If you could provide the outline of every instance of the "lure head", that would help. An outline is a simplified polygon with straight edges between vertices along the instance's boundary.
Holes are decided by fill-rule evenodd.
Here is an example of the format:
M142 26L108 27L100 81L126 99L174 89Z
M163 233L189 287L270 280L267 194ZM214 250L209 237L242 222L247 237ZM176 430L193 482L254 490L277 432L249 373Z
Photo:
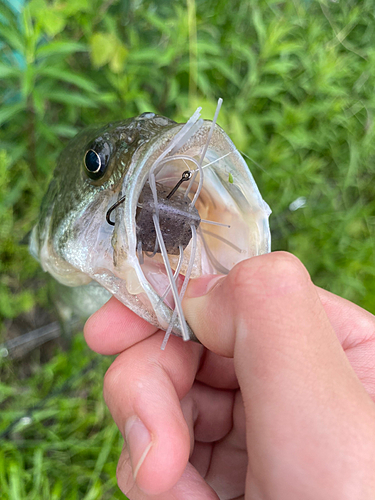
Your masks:
M198 229L201 220L197 209L191 206L191 200L179 191L174 192L161 184L156 184L156 190L158 199L157 204L158 215L165 245L168 255L179 255L181 246L184 251L192 238L191 227L192 223ZM141 251L155 254L160 252L160 247L157 240L153 219L156 207L150 184L147 181L142 190L139 200L136 217L137 247ZM176 186L181 182L180 180Z
M192 278L208 274L225 274L237 263L247 258L270 251L270 236L268 222L269 208L263 200L246 164L224 131L215 124L205 157L201 157L211 129L211 121L190 121L186 124L177 124L171 120L151 113L145 113L136 118L108 125L101 129L91 128L75 137L61 154L51 183L42 203L39 221L33 230L30 247L33 254L40 260L42 267L62 283L71 286L84 285L94 280L143 318L165 329L171 320L174 301L172 292L166 293L171 284L166 268L166 262L156 236L155 219L156 214L171 270L177 272L174 280L179 290L188 271ZM168 196L187 170L192 172L191 179L181 184L172 196ZM112 225L107 222L106 215L118 200L123 200L111 213ZM174 318L173 332L180 335L181 330L178 318ZM206 224L205 220L214 221L229 227Z

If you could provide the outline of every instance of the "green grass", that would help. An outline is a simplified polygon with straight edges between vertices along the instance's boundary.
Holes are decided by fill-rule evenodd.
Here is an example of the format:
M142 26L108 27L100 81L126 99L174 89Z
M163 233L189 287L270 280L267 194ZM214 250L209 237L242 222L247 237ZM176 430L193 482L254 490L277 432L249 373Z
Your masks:
M70 137L87 124L126 118L150 110L184 122L200 104L206 118L212 118L218 96L225 99L218 123L227 131L239 149L251 158L248 162L263 195L271 207L272 248L292 251L304 262L316 283L375 312L375 204L374 195L375 167L375 42L374 1L323 2L304 0L290 2L245 0L232 2L229 10L227 0L173 1L32 0L23 7L21 3L0 0L0 323L0 342L6 338L9 326L19 317L38 307L48 307L47 279L20 242L32 227L43 194L49 182L56 157ZM104 360L63 392L47 400L29 425L15 429L0 448L0 487L4 498L121 498L115 486L115 463L122 443L104 406L101 394L102 377L109 362ZM40 401L92 358L78 337L67 354L59 352L45 364L30 361L30 378L20 378L20 364L9 361L1 365L1 432L26 409ZM306 206L293 212L288 207L297 197L306 197Z
M0 474L1 498L17 499L101 499L124 498L116 486L115 473L117 460L122 447L122 438L117 428L108 415L101 393L102 378L110 360L89 353L81 336L76 336L69 353L60 352L47 364L39 368L32 377L4 386L0 402L3 408L0 434L8 429L4 425L17 422L3 438L0 454Z

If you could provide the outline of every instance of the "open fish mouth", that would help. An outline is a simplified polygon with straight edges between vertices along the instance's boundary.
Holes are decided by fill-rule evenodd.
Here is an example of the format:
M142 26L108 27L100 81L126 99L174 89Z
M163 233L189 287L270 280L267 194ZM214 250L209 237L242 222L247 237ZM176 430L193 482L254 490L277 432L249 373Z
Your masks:
M200 107L186 124L173 126L150 142L124 177L118 200L107 210L107 222L115 227L112 238L113 254L113 265L116 275L125 281L127 292L139 301L147 311L145 317L166 330L163 349L171 332L187 340L197 340L184 319L181 302L190 279L210 274L226 275L239 261L270 251L270 236L268 220L271 211L264 201L244 160L224 131L215 124L221 104L220 99L213 122L200 120Z
M41 263L42 267L64 285L78 287L86 298L77 308L82 313L92 312L112 295L144 319L166 330L164 346L171 332L188 340L197 340L184 318L181 302L190 279L212 274L225 275L240 261L270 251L269 207L263 200L247 165L227 135L215 122L221 105L220 99L212 122L200 119L200 107L185 124L177 124L169 119L148 113L121 122L83 131L72 140L61 154L48 190L42 202L39 219L31 234L30 251ZM86 304L91 300L93 305L90 309Z

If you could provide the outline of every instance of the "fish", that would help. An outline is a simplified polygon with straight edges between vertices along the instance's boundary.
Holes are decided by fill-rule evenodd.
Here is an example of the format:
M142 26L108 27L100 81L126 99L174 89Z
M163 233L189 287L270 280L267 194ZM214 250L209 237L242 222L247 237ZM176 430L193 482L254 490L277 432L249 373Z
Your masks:
M226 275L238 262L270 251L269 207L262 197L247 164L224 130L216 123L222 101L220 98L213 120L202 120L200 107L184 124L147 111L136 117L108 124L103 127L93 126L80 132L68 144L60 155L47 191L42 201L38 220L31 233L29 249L44 270L65 286L74 288L75 303L87 317L113 296L142 318L166 331L163 349L171 333L188 340L198 341L184 317L181 302L189 281L208 274Z

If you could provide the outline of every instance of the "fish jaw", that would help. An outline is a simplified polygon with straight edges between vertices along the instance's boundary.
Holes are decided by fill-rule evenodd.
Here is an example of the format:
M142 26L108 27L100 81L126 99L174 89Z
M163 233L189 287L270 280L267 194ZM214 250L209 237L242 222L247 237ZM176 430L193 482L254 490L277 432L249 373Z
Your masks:
M186 125L168 121L166 127L148 139L136 150L118 183L96 193L91 190L89 203L80 205L68 219L53 228L53 213L49 214L33 232L31 248L33 254L38 256L42 267L62 283L71 286L83 285L94 280L137 314L149 322L164 329L172 322L174 334L182 336L179 319L173 316L174 301L171 292L165 295L169 282L161 255L157 253L153 258L145 256L142 264L137 251L137 237L136 222L139 199L153 167L163 154L165 164L156 174L156 181L172 190L187 167L194 168L199 160L212 123L208 121L202 122L194 134L186 141L178 141L174 149L167 150ZM271 211L262 198L247 165L229 138L220 127L215 126L209 146L202 165L204 173L203 187L196 204L200 218L218 222L231 227L206 225L202 220L198 229L197 246L190 277L195 278L209 274L226 275L239 261L270 251L270 234L268 220ZM180 289L187 271L192 250L192 240L183 251L184 258L176 280ZM114 227L107 223L106 215L111 206L123 196L125 200L113 212ZM168 261L173 271L178 267L178 256L168 255ZM199 175L192 187L189 200L193 198L198 188ZM193 331L187 326L189 338L196 341ZM183 156L194 159L195 164L179 158ZM51 201L57 197L51 191ZM179 188L184 192L186 186Z
M262 198L248 167L230 139L220 127L216 126L203 164L204 170L204 187L197 203L198 210L202 213L201 217L227 224L230 228L210 226L198 238L198 250L195 257L192 276L196 278L208 274L225 274L240 261L270 251L270 234L268 220L271 211ZM127 290L138 297L150 315L154 315L159 326L163 329L167 328L173 316L173 299L165 300L161 298L169 285L169 281L160 254L141 263L137 251L136 215L139 200L153 164L178 132L182 129L183 125L176 125L156 140L138 159L129 177L124 179L121 194L126 199L117 209L115 228L115 235L113 242L115 267L127 283ZM179 149L178 154L198 159L212 122L206 121L200 130ZM186 169L186 162L172 161L160 170L157 176L157 181L172 189L181 176L182 169ZM186 261L179 274L185 275L190 250L190 244L186 249ZM177 335L182 336L179 322L175 319L172 331ZM169 255L169 261L173 270L177 268L177 257ZM195 340L195 336L189 327L189 337ZM237 242L232 246L228 245L228 240ZM192 196L196 189L194 185Z

